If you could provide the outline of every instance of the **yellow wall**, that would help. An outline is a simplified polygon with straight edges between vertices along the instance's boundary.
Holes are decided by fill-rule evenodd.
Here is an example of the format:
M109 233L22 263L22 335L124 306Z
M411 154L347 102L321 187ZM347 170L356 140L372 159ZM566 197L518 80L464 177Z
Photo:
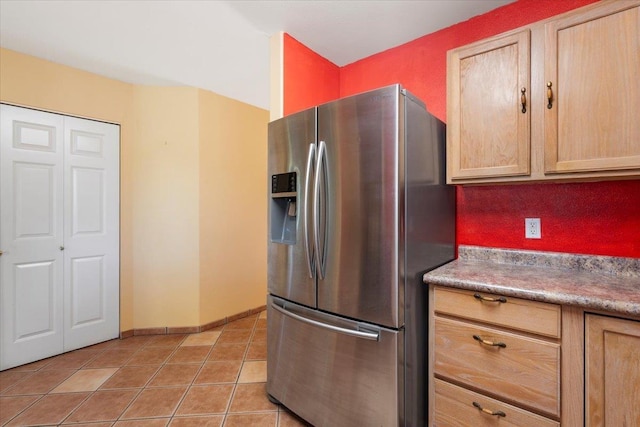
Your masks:
M0 49L0 101L50 111L121 124L121 331L139 328L173 326L196 326L264 305L266 292L266 135L268 112L203 90L184 87L148 87L128 84L4 49ZM234 182L239 183L235 190L227 186Z
M207 91L200 91L200 294L200 324L220 319L219 313L229 316L266 304L266 250L267 233L266 229L267 149L267 124L269 120L269 112Z
M198 89L185 87L155 87L135 86L133 93L133 104L132 113L135 118L133 133L135 143L132 152L132 178L129 184L134 202L132 213L132 241L134 257L133 271L134 289L134 322L137 328L161 326L199 326L199 235L198 214L199 198L198 137Z

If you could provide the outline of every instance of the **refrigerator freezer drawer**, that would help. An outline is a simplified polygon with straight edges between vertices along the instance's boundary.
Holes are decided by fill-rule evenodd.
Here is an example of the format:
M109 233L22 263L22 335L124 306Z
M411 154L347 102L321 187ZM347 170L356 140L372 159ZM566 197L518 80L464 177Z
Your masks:
M268 323L267 392L274 398L315 426L399 426L404 412L403 402L402 363L402 332L382 328L325 314L270 296L268 300Z

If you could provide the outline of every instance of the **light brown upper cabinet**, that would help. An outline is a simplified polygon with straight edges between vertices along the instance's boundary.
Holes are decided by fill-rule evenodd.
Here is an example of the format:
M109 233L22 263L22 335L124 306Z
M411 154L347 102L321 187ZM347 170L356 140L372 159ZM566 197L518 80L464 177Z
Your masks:
M498 38L453 51L449 59L449 124L448 129L450 140L449 151L451 176L458 178L468 178L530 175L530 116L526 99L530 84L530 31L527 29L514 34Z
M545 116L545 172L608 171L615 170L638 169L640 163L640 6L628 7L629 2L616 2L594 10L549 22L545 27L545 74L551 97Z
M605 179L640 176L640 51L640 0L618 1L605 0L553 18L448 52L447 128L447 181L454 184L527 181Z

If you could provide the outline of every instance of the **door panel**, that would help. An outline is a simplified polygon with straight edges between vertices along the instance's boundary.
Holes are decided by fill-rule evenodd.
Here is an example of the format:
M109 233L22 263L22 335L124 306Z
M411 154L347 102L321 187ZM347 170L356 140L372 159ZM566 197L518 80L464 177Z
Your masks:
M61 353L63 348L62 339L63 326L62 315L62 304L63 252L59 249L63 244L63 194L61 189L63 180L63 120L62 116L9 106L0 105L0 248L3 252L0 261L0 370Z
M46 261L42 262L21 264L15 265L13 288L16 324L15 333L15 340L19 341L27 338L33 339L38 335L52 335L56 330L54 322L56 310L55 285L55 261Z
M14 235L16 239L39 237L53 237L55 233L56 206L55 193L55 164L42 164L14 162L13 166L14 184L13 192L14 196L14 208L15 228Z
M101 233L104 231L104 208L103 204L104 196L104 170L72 167L72 212L73 216L72 227L72 235L80 234Z
M71 328L90 322L97 322L105 320L105 302L104 263L104 257L99 256L97 257L76 258L71 260L72 267L71 274L72 303L71 310Z
M64 347L66 351L118 337L119 331L119 128L115 125L73 118L65 118L65 272L64 284L65 296L65 324Z
M399 233L399 219L404 207L399 192L400 179L403 174L403 155L399 141L400 93L397 85L352 97L318 107L318 139L326 143L326 234L324 245L325 279L318 282L318 308L348 317L391 327L400 327L398 312L399 297L398 293L399 271L398 261Z
M305 184L313 178L313 160L308 170L310 147L315 147L316 121L316 110L313 108L270 123L269 125L268 182L271 183L271 175L296 172L295 208L290 211L291 205L286 205L287 199L276 199L271 196L271 187L269 187L269 227L270 233L268 243L268 289L270 293L301 304L312 307L316 307L316 289L315 268L311 246L311 238L305 240L305 217L310 238L313 232L311 215L312 199L305 191ZM282 231L282 215L295 215L295 241L282 242L278 241Z

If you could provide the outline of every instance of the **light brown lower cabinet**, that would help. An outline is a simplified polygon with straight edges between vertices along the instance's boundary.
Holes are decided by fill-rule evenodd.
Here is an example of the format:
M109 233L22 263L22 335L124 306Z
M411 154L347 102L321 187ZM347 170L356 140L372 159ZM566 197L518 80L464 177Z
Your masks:
M640 317L621 318L609 316L609 313L583 309L578 307L536 302L500 295L461 290L432 285L430 292L430 366L429 426L536 426L640 427Z
M636 321L591 314L586 314L585 319L585 336L586 340L585 373L586 385L585 402L586 426L640 426L640 322Z

